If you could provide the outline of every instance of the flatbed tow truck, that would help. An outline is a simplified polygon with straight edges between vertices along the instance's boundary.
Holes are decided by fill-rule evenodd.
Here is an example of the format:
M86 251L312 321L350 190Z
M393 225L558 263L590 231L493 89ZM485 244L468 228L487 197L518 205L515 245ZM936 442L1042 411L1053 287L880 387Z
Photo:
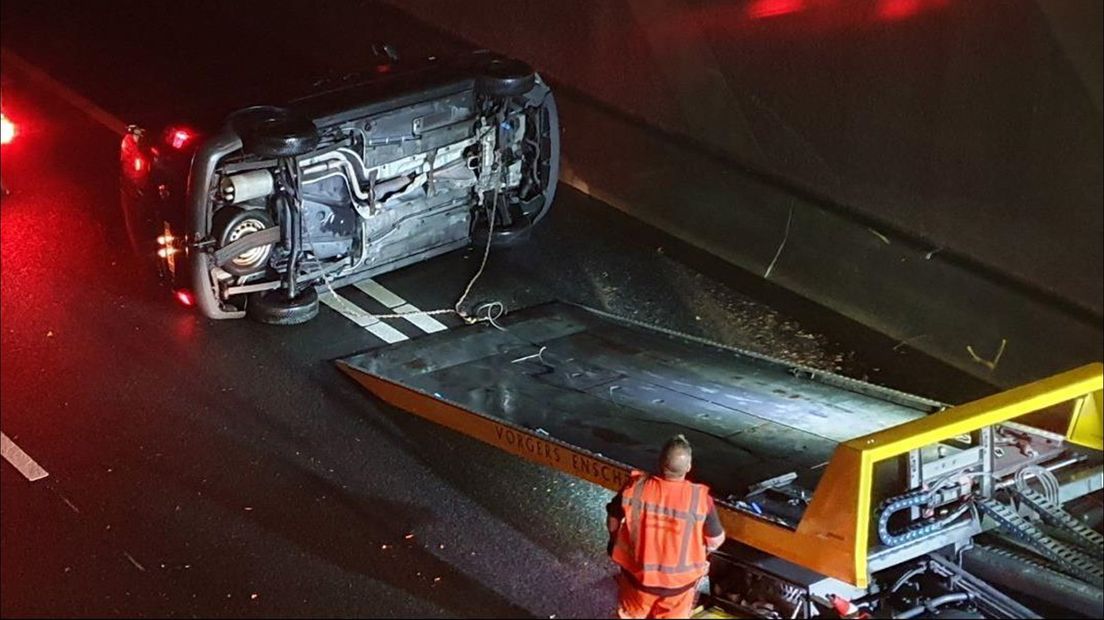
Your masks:
M650 469L665 438L679 431L695 445L695 478L712 488L729 540L712 558L699 617L834 618L843 609L879 617L1027 618L1055 614L1101 617L1104 541L1099 531L1101 489L1104 485L1102 450L1102 365L1092 364L957 407L558 301L513 312L497 322L471 325L341 359L338 366L382 401L517 455L613 490L620 490L632 468Z

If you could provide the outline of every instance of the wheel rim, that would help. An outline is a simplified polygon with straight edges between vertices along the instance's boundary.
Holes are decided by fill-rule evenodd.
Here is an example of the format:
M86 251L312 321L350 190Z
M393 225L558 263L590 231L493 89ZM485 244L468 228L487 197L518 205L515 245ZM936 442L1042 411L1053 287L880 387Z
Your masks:
M239 268L248 269L258 266L266 259L271 249L271 244L251 249L231 259L232 264ZM232 228L227 237L227 245L247 235L264 230L266 226L263 221L256 219L244 219Z
M548 110L542 105L537 114L536 139L534 158L535 172L539 180L539 191L546 195L550 185L552 165L551 159L552 151L553 129ZM532 222L536 222L550 206L546 201L539 209L532 212L525 212Z

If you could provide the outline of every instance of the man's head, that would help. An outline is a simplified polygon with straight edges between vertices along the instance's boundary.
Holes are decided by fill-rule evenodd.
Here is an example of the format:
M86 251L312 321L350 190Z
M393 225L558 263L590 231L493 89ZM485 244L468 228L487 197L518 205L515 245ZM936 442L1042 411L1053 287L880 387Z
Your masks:
M659 462L660 472L663 478L670 480L682 480L690 470L692 465L692 450L690 444L683 435L679 434L668 440L663 446Z

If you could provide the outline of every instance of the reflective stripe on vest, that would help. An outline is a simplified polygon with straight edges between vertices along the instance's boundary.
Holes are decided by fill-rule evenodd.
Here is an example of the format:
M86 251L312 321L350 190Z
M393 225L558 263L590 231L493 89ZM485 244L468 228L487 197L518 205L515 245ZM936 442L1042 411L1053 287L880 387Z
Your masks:
M708 492L705 486L689 483L673 483L656 480L652 483L653 495L646 496L650 478L635 471L631 483L622 491L622 504L625 510L626 519L615 540L613 559L633 575L641 585L657 587L680 587L701 578L708 566L705 556L703 527L707 516L704 508L707 504L702 498L703 491ZM656 502L662 498L685 506L669 506ZM675 536L677 540L666 540L663 536ZM690 485L669 487L664 491L664 485L682 485ZM656 558L654 554L663 554L666 558ZM685 490L690 491L687 503Z
M643 512L638 510L634 511L626 510L626 515L632 515L633 519L628 531L629 535L629 542L632 549L637 548L639 533L641 529L641 521L643 516ZM630 506L643 504L641 500L647 478L641 477L633 486L631 497L626 501ZM623 504L626 502L623 498Z

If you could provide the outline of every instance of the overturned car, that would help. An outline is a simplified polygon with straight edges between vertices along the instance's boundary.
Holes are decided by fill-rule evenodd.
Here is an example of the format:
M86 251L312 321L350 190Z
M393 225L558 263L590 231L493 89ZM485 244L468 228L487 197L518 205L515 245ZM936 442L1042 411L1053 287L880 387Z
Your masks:
M125 220L132 245L155 260L178 300L216 319L250 317L266 323L296 325L318 314L318 288L343 286L472 244L503 243L521 238L546 215L554 198L559 169L559 127L556 106L548 86L525 63L482 51L448 60L429 59L409 66L384 64L335 84L322 81L309 95L278 105L254 105L234 111L206 127L165 123L157 127L130 127L121 147L122 194Z

